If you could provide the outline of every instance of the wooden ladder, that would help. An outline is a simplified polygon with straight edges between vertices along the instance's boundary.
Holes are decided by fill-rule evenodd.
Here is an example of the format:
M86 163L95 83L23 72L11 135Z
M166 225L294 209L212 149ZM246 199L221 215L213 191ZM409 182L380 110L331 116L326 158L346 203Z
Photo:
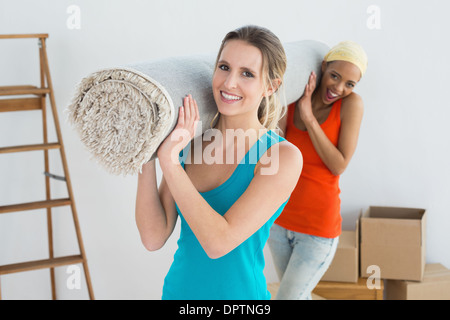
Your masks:
M0 39L38 38L40 65L40 87L30 85L16 86L0 86L0 96L26 96L21 98L0 98L0 112L42 110L43 132L43 143L0 148L0 154L44 150L45 172L46 200L40 201L0 206L0 214L12 212L40 209L46 209L47 215L47 220L49 255L48 259L18 263L0 266L0 276L7 274L46 268L50 268L50 273L52 293L52 298L56 300L55 278L54 267L81 263L83 265L89 296L93 300L94 296L78 219L73 194L61 132L50 73L46 49L46 40L49 34L20 34L16 35L0 35ZM80 254L62 257L54 257L53 248L52 221L52 207L70 206L72 213ZM49 153L50 149L59 149L65 177L61 177L49 173ZM55 178L66 182L68 198L56 199L51 199L50 188L50 178ZM49 98L58 142L48 142L46 99L47 95ZM0 242L0 247L6 244Z

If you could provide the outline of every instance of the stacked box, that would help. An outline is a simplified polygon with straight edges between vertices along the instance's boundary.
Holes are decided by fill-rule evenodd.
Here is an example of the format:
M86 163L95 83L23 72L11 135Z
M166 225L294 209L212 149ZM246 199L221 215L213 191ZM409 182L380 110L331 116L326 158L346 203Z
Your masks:
M383 279L395 279L421 281L423 277L425 265L426 215L426 210L413 208L389 207L377 207L371 206L361 217L360 221L361 233L360 251L361 277L370 277L374 268L379 268L379 276Z
M354 283L358 282L359 274L359 232L358 221L357 219L355 230L351 231L343 230L341 234L336 252L333 261L321 280L322 281L347 282Z
M390 300L450 300L450 270L443 266L442 264L437 263L435 264L427 264L425 268L424 276L421 282L402 280L390 280L386 281L386 298Z
M384 279L386 280L386 298L390 300L406 299L407 300L450 299L450 270L439 264L426 264L426 223L427 213L425 209L415 208L370 206L366 211L362 212L356 224L356 230L342 232L334 260L314 291L331 299L371 299L375 297L380 298L380 290L383 291L383 285L373 286L374 283L382 284ZM364 291L361 287L367 287ZM371 290L373 287L378 290ZM373 291L375 295L369 293Z

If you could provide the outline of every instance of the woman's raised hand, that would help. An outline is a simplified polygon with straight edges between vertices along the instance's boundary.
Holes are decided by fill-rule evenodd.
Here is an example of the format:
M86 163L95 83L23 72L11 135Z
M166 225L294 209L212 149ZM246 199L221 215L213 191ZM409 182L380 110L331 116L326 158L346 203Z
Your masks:
M178 121L176 126L168 137L163 142L156 153L161 164L170 160L172 164L179 164L179 154L194 137L199 120L199 113L197 103L190 94L184 98L184 105L179 108Z
M299 109L302 121L306 123L312 117L314 117L313 113L312 108L311 98L316 86L316 79L317 77L314 71L312 71L309 78L307 85L305 87L304 93L300 99L299 100L297 105Z

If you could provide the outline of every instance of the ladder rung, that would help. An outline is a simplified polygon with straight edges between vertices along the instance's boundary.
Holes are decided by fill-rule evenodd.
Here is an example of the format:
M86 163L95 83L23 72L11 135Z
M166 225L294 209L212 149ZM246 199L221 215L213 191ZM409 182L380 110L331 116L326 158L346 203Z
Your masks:
M44 95L50 93L50 89L48 88L39 88L35 86L27 85L23 86L4 86L0 87L0 96L15 95L28 95L32 94L37 95Z
M18 146L4 147L0 148L0 154L5 153L12 153L30 151L46 150L53 149L58 149L61 147L60 143L45 143L47 144L42 144L26 145Z
M19 272L35 270L39 269L50 268L73 264L82 263L84 259L81 255L76 255L72 256L68 256L55 258L51 259L39 260L0 266L0 275L15 273Z
M21 99L0 99L0 112L21 111L38 110L42 109L41 98L23 98Z
M7 39L32 38L47 38L50 36L47 34L0 34L0 39Z
M22 89L33 89L37 88L36 86L32 85L16 85L12 86L0 86L0 92L3 91L15 90Z
M65 198L61 199L48 200L33 202L17 204L12 205L0 206L0 214L3 213L22 211L26 211L31 210L47 208L62 206L70 205L72 203L71 202L70 198Z
M50 99L57 138L55 143L49 143L45 138L48 132L46 117L43 117L44 139L36 142L43 144L34 144L18 146L6 146L2 143L0 149L0 154L18 152L43 150L46 156L49 149L59 149L62 165L67 174L67 162L61 137L61 131L55 104L46 48L46 39L49 34L0 34L0 39L36 38L39 49L40 82L37 86L25 85L0 86L0 113L9 111L36 110L40 109L45 113L46 100ZM72 210L73 220L80 251L78 255L60 257L54 258L52 253L48 259L22 262L5 265L0 265L0 275L48 268L52 268L79 263L83 263L87 287L90 299L95 299L89 273L76 210L69 177L67 176L67 187L68 194L66 199L49 199L42 201L4 205L0 206L0 217L2 213L42 209L46 209L48 217L49 230L49 252L53 252L52 225L50 208L54 207L67 206ZM49 193L49 177L60 179L65 179L49 173L49 161L45 156L46 186ZM55 289L55 279L52 275L51 280L53 300L56 298ZM9 243L0 243L0 253L2 247Z

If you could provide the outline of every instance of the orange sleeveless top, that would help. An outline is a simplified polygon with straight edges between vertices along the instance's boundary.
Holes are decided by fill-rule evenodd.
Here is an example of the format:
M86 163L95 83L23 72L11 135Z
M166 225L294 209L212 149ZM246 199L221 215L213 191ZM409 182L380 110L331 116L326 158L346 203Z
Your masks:
M303 169L298 182L288 202L283 211L275 223L289 230L327 238L334 238L340 235L341 231L340 199L339 176L333 175L320 158L315 149L307 131L303 131L297 128L294 124L294 117L295 103L288 106L288 110L286 132L286 139L298 147L302 153L303 159ZM331 142L337 147L341 122L340 116L341 104L341 99L334 103L327 119L321 126L322 129Z

